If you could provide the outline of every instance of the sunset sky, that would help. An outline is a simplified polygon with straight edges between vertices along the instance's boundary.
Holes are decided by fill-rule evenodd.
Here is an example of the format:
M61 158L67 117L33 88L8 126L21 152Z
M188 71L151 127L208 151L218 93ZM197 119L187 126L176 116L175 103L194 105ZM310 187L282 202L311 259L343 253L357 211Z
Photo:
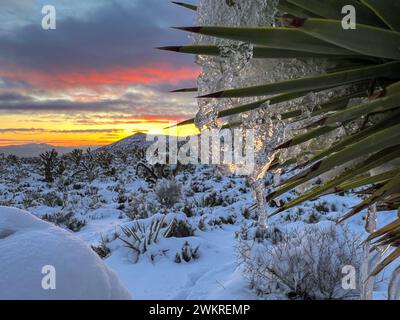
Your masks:
M157 46L182 44L190 42L186 34L169 28L178 25L193 25L194 14L165 0L18 0L0 1L0 145L10 145L30 143L47 143L60 146L103 145L133 134L138 131L145 130L155 133L172 121L178 121L193 116L196 110L196 102L192 94L171 94L167 92L173 89L194 86L199 70L194 63L194 57L153 50ZM43 30L41 24L43 6L48 4L55 6L57 15L57 30Z

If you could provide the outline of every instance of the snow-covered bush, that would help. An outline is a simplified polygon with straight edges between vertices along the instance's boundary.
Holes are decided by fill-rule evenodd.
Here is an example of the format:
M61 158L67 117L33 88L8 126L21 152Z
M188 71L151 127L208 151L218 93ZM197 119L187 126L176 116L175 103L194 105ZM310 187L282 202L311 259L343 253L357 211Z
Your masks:
M107 176L114 176L116 172L116 169L112 166L114 159L114 155L109 152L106 150L100 150L100 151L96 153L96 159L95 157L96 162L102 170L103 174Z
M83 159L83 150L77 149L75 149L68 154L67 155L68 160L72 163L75 168L79 167Z
M106 258L111 253L111 249L107 246L108 239L107 239L102 236L100 240L100 241L99 245L95 246L96 245L91 245L92 250L98 254L101 258Z
M188 201L185 201L185 203L182 209L182 212L189 218L194 216L195 214L195 209L193 203L189 203Z
M43 200L43 204L50 207L63 206L63 199L55 192L50 192L48 193L47 193L42 196Z
M169 226L168 229L165 234L165 237L168 238L172 237L181 238L189 237L194 235L195 230L192 226L187 220L179 219L173 219L173 220Z
M96 171L97 165L96 158L93 152L89 149L87 149L86 152L80 162L79 168L77 170L74 174L74 176L77 175L83 174L88 181L90 182L94 180L96 176Z
M182 192L181 191L181 185L175 180L161 179L163 180L158 181L157 185L155 187L155 193L160 203L168 207L172 207L173 206L180 200Z
M29 190L25 192L24 193L22 202L22 206L23 204L24 208L28 208L34 205L38 205L39 203L39 201L38 201L41 197L39 192L31 191L33 190Z
M139 192L132 193L128 198L128 204L125 209L125 213L127 217L133 220L140 219L145 219L150 217L159 211L161 205L154 199L154 194L150 195L151 194L146 193L142 190L139 190Z
M192 246L188 243L190 242L185 242L183 246L182 247L181 251L176 253L174 262L176 263L180 263L183 261L188 262L199 259L200 255L199 250L199 246L192 248Z
M51 183L54 182L54 171L57 165L57 160L58 154L54 148L52 151L48 151L40 155L41 161L42 162L44 178L47 183Z
M214 191L206 195L205 194L204 203L204 207L211 207L222 206L224 202L224 201L221 195Z
M125 236L118 235L118 239L124 243L126 247L132 250L135 255L137 261L140 255L146 253L150 245L157 243L160 235L161 230L165 224L165 216L160 217L154 217L148 225L141 223L136 222L130 227L121 227L122 232Z
M87 247L85 243L68 232L35 217L27 212L13 208L0 207L0 299L99 299L103 300L110 299L130 299L131 297L127 290L122 286L116 276L91 249ZM53 280L49 280L45 277L51 274L49 270L55 271ZM51 285L50 290L47 285Z
M42 219L49 222L53 223L58 226L63 226L67 228L72 231L77 232L81 230L86 224L86 220L80 220L75 217L73 212L64 213L60 212L59 213L51 214L46 214L42 216Z
M285 232L281 236L280 241L274 244L269 243L252 242L241 239L239 243L239 259L243 263L245 275L250 281L252 287L260 294L264 295L280 293L287 298L303 300L314 299L322 300L339 299L353 299L359 297L359 290L343 290L342 285L343 275L342 270L344 266L352 266L359 270L361 263L361 249L360 242L357 236L346 228L330 225L313 225Z

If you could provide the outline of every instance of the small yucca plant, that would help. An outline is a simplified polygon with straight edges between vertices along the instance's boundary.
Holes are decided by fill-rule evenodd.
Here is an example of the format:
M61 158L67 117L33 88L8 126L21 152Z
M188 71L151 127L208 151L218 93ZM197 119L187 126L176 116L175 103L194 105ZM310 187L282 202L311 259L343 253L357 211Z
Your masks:
M149 246L158 242L160 232L163 226L165 217L163 216L160 218L153 218L150 225L146 226L137 222L131 227L121 227L122 232L125 236L125 238L120 235L117 236L118 239L122 241L125 245L127 247L134 251L138 256L147 252Z
M341 136L334 145L314 154L306 161L297 165L301 171L283 183L266 198L270 201L287 192L322 175L344 166L347 170L342 171L332 179L317 186L279 208L274 215L304 202L325 194L342 192L367 187L367 198L342 217L340 221L350 218L373 204L378 203L381 210L400 208L400 2L391 0L280 0L279 9L283 14L280 18L288 27L242 27L200 26L177 28L186 31L254 44L254 58L266 59L321 58L336 61L337 68L325 74L286 81L220 91L207 94L199 98L215 98L268 97L255 102L220 111L218 117L222 118L254 110L262 106L283 103L312 93L341 88L359 88L347 94L323 104L310 115L316 119L306 132L278 146L277 150L286 149L318 138L342 126L355 122L356 130L350 135ZM374 233L367 239L377 246L391 246L395 247L373 272L373 276L400 256L400 218ZM211 45L191 45L160 48L166 50L201 55L220 55L219 47ZM342 26L342 8L347 5L354 6L358 15L356 29L344 30ZM297 111L282 114L282 118L300 122L304 116L300 105ZM354 97L363 98L362 103L355 105L348 104ZM195 11L195 6L178 3ZM181 124L194 123L192 118ZM191 88L177 91L193 91L197 89Z

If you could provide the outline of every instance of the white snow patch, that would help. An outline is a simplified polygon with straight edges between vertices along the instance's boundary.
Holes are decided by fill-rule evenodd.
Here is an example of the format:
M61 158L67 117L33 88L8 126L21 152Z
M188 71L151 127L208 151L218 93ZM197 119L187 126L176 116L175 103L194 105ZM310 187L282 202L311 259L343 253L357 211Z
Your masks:
M92 250L87 247L84 242L73 236L68 232L35 217L28 212L13 208L0 207L0 299L32 299L36 300L47 299L58 299L62 300L73 299L131 299L129 292L122 286L117 277ZM41 285L43 280L42 268L47 265L54 266L56 271L56 290L44 290Z

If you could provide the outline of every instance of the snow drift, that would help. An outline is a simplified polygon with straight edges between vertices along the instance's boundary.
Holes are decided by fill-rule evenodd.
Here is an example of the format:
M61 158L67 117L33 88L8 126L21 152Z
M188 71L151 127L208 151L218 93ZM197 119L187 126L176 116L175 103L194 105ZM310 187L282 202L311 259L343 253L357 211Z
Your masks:
M41 220L27 212L14 208L0 207L0 299L58 299L62 300L71 299L131 299L130 294L120 283L116 276L103 262L99 257L80 240L76 238L66 231ZM47 274L41 274L44 266L53 266L55 270L55 289L43 289L42 281Z

